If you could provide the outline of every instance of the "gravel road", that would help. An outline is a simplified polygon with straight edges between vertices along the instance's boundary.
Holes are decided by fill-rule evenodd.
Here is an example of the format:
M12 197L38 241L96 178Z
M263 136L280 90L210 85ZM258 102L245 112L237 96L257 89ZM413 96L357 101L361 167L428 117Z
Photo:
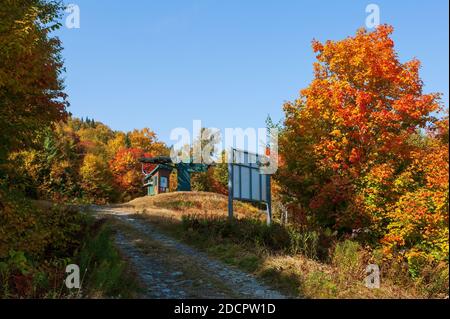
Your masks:
M116 229L116 243L123 256L128 260L145 288L142 298L173 299L220 298L235 298L250 299L254 298L271 299L283 299L287 297L282 294L270 288L259 282L251 275L212 259L205 254L162 233L148 222L142 219L134 217L132 213L96 208L96 215L113 218Z

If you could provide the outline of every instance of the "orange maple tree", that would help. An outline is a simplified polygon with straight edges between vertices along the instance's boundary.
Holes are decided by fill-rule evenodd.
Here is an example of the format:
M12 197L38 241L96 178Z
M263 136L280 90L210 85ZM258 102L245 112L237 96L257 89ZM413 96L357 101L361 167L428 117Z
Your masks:
M152 154L149 153L140 148L121 148L115 155L113 159L109 163L111 172L113 173L115 183L121 191L124 198L126 199L130 199L134 197L141 196L144 194L142 186L143 185L142 181L143 177L141 164L139 163L139 159L143 157L152 157ZM145 170L149 171L154 167L150 164L146 164Z
M314 78L309 86L300 92L300 96L296 101L285 104L285 127L280 139L280 168L276 177L280 185L282 194L294 208L298 220L319 227L336 229L342 234L364 229L369 241L387 243L390 252L413 248L434 253L448 258L448 246L439 243L447 231L443 222L448 221L448 207L442 204L448 201L448 186L443 186L448 179L448 140L428 134L439 126L445 131L445 124L440 123L432 116L441 110L440 95L436 93L424 94L422 81L419 76L420 62L416 59L403 63L399 61L391 35L393 28L383 24L373 32L359 30L355 36L339 41L313 42L313 49L318 58L314 65ZM408 234L398 231L406 220L400 211L407 207L406 215L427 215L425 221ZM419 234L432 223L434 233L426 247L417 248L425 239ZM404 180L405 188L400 189L401 180L410 172L409 180ZM431 201L430 208L418 209ZM438 164L440 174L431 168ZM413 196L414 192L420 192L420 197ZM413 174L420 171L424 174Z

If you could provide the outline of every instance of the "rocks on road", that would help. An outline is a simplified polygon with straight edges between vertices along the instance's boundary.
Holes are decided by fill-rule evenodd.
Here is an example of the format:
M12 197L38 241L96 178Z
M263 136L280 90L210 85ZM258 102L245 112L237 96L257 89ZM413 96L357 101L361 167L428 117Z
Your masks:
M115 241L123 256L128 260L145 288L142 298L171 299L218 298L242 298L283 299L287 297L257 281L255 277L210 258L205 254L162 233L146 221L134 217L129 213L111 211L97 208L96 213L101 216L109 216L114 218L114 224L117 231Z

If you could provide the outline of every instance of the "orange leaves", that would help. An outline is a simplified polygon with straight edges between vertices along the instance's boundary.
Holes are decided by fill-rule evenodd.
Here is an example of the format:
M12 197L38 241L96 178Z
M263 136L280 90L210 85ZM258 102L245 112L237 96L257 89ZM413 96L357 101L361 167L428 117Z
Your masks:
M400 198L392 207L388 212L388 216L391 221L388 227L388 231L382 239L382 244L390 248L391 251L398 251L402 249L415 248L411 251L421 250L438 260L448 260L448 212L447 208L439 204L446 201L446 196L445 192L441 192L429 191L425 189L419 189L415 191L407 193Z
M323 44L313 40L313 47L317 60L314 65L315 77L308 87L302 90L296 102L286 103L284 109L286 115L285 130L280 140L280 156L284 160L278 171L280 190L289 200L309 209L308 215L320 226L348 229L362 226L369 228L374 232L372 236L381 239L387 251L392 253L401 249L419 250L427 254L448 255L448 247L443 244L444 235L448 232L448 225L442 222L448 219L448 119L436 122L432 116L432 112L440 111L439 94L422 94L423 84L419 76L420 63L417 59L404 63L400 62L390 35L394 30L389 26L380 26L375 32L359 30L355 36L339 41L328 41ZM433 128L426 132L418 131L427 127Z
M387 208L386 216L390 222L382 241L390 252L398 252L403 249L407 256L411 253L418 251L429 257L440 260L448 259L448 189L449 175L448 140L444 143L432 136L428 136L424 146L415 147L408 155L410 165L398 175L392 175L394 179L390 188L392 194L397 194ZM385 178L389 181L393 179L383 175L379 172L375 172L379 179ZM389 183L385 184L389 188Z
M438 96L434 94L423 95L419 96L415 96L411 94L407 94L392 103L393 108L401 117L403 121L407 121L414 124L424 126L428 117L429 113L439 110L439 105L437 101Z
M342 134L340 130L336 129L337 130L334 130L329 134L336 137L340 137Z
M312 42L312 48L314 53L320 53L324 50L324 46L318 41L314 39Z
M376 31L369 33L363 30L358 31L356 36L347 38L341 41L327 41L325 45L313 40L313 50L318 54L314 69L319 70L327 70L328 78L323 78L316 73L316 78L307 89L302 90L300 100L305 101L301 114L296 113L295 120L289 114L292 108L285 109L289 120L286 124L291 126L294 121L300 121L299 126L309 130L311 134L317 134L317 144L314 149L333 167L341 166L343 158L348 165L360 162L362 156L370 151L369 155L387 153L394 154L404 143L403 129L425 125L431 112L438 110L438 94L421 95L422 84L418 75L420 64L416 59L401 65L393 48L393 42L389 37L393 31L392 27L384 25L379 27ZM331 136L328 141L324 136ZM333 163L333 158L339 162ZM344 138L340 139L341 134Z
M130 142L130 148L139 148L147 152L157 153L161 152L163 148L163 144L158 142L157 141L156 133L152 131L148 128L144 128L140 130L136 129L129 133L128 135Z
M392 181L395 172L394 171L394 167L393 169L394 163L392 162L387 162L389 163L384 163L373 167L367 176L373 181L380 184L385 185L389 185Z
M314 40L313 45L313 50L317 53L317 59L327 71L337 76L342 81L349 81L357 90L362 88L369 89L380 88L390 82L404 83L403 88L405 88L412 83L420 84L416 81L417 77L418 64L416 60L402 66L397 59L397 55L393 49L394 45L392 40L389 36L394 31L392 27L384 25L379 27L376 31L370 33L364 30L359 30L356 36L347 38L341 41L327 41L324 45ZM385 87L386 91L391 90L389 87ZM318 71L318 66L314 68ZM414 92L418 93L418 89Z
M152 156L152 154L146 152L140 148L121 148L115 155L113 159L109 161L109 166L114 178L115 183L123 195L127 198L135 197L143 193L142 188L142 178L143 178L141 170L142 168L139 162L139 158ZM144 169L149 172L155 165L148 165Z
M360 91L356 93L356 105L358 108L358 113L364 114L369 110L372 100L372 95L369 93L361 91Z
M361 155L359 150L353 147L350 153L349 162L353 164L357 163L360 159Z

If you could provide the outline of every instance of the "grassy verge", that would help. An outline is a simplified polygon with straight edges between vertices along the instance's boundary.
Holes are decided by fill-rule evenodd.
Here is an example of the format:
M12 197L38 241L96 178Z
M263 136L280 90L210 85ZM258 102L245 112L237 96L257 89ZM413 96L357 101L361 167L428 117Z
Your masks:
M165 218L152 214L137 215L147 220L172 236L206 252L211 256L255 275L268 284L291 296L303 298L422 298L439 296L430 296L408 278L404 271L395 271L396 267L383 266L382 261L355 242L348 240L336 243L331 249L322 252L317 236L310 232L301 232L278 225L267 227L262 221L251 219L241 219L230 223L225 218L190 215L181 217L183 219ZM371 289L366 287L364 282L366 266L370 263L380 263L382 270L381 285L379 289ZM445 270L443 278L448 278L448 271L445 277Z
M141 291L137 278L127 263L121 256L114 244L113 233L108 221L104 220L98 220L93 226L91 231L87 236L80 251L75 258L76 262L80 265L81 273L83 277L83 283L81 289L82 298L133 298L138 296Z

